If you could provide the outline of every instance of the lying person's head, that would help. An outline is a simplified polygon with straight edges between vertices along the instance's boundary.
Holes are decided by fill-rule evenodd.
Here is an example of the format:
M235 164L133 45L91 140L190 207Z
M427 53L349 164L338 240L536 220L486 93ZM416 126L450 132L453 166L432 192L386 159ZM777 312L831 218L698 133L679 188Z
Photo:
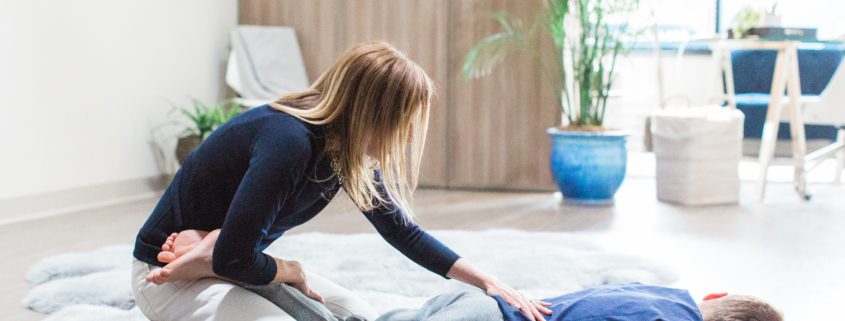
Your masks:
M766 302L754 297L742 295L712 294L705 297L704 301L699 304L700 310L704 321L784 321L781 312Z

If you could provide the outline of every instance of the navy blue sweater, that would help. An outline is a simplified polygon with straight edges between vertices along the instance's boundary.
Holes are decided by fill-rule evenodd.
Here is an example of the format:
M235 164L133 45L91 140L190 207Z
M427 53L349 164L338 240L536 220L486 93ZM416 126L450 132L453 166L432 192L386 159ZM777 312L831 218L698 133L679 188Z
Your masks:
M137 236L134 253L137 259L152 265L164 265L155 259L169 233L190 229L207 230L221 229L213 254L212 263L214 272L222 277L251 284L267 284L276 276L275 260L261 252L286 231L311 219L323 209L340 189L339 180L331 174L330 157L324 157L325 138L322 126L308 124L288 114L265 105L244 112L218 128L196 149L189 155ZM459 256L413 223L404 223L405 212L391 202L380 206L374 210L363 213L384 239L410 259L427 269L444 277ZM384 188L378 179L380 192L385 195Z

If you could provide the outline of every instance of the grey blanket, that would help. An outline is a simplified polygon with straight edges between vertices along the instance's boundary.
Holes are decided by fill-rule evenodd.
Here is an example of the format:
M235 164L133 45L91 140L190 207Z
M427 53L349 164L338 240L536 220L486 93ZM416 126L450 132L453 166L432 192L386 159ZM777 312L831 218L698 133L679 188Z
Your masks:
M308 88L309 84L296 35L292 28L275 26L258 26L242 25L231 31L231 37L234 68L236 81L230 84L243 98L273 100L285 93L300 91Z
M377 320L367 320L357 315L345 316L335 316L322 304L309 298L293 287L283 284L271 284L258 286L250 285L244 287L254 292L274 303L298 321L449 321L492 321L503 320L503 316L495 300L480 291L463 291L439 295L429 300L418 309L399 309L390 311L382 315Z

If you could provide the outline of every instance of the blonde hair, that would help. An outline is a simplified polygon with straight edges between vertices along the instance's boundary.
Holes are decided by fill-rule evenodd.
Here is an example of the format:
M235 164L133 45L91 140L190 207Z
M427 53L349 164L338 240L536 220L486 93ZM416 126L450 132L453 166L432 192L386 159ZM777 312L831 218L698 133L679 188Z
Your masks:
M428 124L430 106L434 88L432 82L422 68L386 42L370 42L360 44L350 49L330 68L325 72L305 91L288 94L269 104L274 108L290 114L308 123L326 126L326 150L335 160L342 179L342 186L359 209L363 211L370 211L391 201L409 214L406 220L413 216L411 201L418 182L419 170ZM385 196L378 190L374 174L376 166L380 167ZM367 154L369 143L374 142L378 149L372 160Z
M729 295L721 298L705 301L700 304L700 308L702 315L704 321L783 321L783 316L781 312L766 302L755 297L743 295Z

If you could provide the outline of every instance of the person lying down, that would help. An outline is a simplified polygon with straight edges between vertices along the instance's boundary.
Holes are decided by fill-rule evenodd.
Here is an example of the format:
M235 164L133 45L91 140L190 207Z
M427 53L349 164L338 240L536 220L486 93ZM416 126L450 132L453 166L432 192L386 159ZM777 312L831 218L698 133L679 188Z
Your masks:
M632 283L594 287L543 300L552 313L546 320L561 321L613 320L624 321L734 321L745 320L768 321L782 321L783 317L780 311L764 301L750 296L721 293L707 295L702 302L696 303L686 290ZM308 290L304 293L295 287L285 284L252 285L240 284L244 288L254 292L270 301L299 321L413 321L421 320L438 321L456 320L467 321L524 321L529 319L522 312L505 302L499 296L489 296L479 290L469 290L439 295L427 301L418 309L399 309L390 311L373 320L368 320L356 315L341 315L334 313L321 303L322 298ZM208 232L192 230L172 234L162 246L158 259L167 266L151 271L147 277L148 281L159 284L191 277L189 267L197 260L209 260L219 231Z

